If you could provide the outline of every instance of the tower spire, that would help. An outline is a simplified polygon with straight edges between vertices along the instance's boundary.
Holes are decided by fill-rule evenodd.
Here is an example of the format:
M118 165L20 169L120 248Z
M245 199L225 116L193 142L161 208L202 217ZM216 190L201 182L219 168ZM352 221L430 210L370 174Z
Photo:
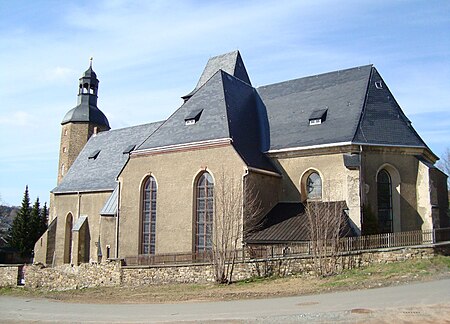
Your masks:
M92 68L93 59L92 55L89 60L90 60L90 68Z

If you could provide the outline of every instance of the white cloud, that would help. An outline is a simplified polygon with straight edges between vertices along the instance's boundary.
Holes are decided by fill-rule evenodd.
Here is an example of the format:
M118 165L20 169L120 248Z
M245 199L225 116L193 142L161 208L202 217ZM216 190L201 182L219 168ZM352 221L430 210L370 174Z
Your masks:
M47 81L60 81L64 80L65 81L70 80L70 76L71 77L75 74L74 70L70 68L57 66L47 72L44 79Z
M0 124L6 125L17 126L29 126L31 125L33 120L33 116L30 114L24 111L18 111L16 112L15 112L11 115L7 116L7 115L0 116Z

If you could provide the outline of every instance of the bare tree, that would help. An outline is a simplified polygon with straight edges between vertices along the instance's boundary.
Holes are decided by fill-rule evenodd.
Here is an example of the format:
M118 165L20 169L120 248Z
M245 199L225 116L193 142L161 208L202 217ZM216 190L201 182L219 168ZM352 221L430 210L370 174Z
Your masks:
M339 269L340 247L340 238L345 234L344 231L346 223L346 216L340 203L336 202L325 202L311 201L306 203L306 214L308 223L310 243L314 269L317 275L322 276L327 276L337 273Z
M441 157L440 161L438 163L438 167L448 175L450 175L450 148L446 148L446 150L445 151ZM450 176L447 180L447 183L450 188Z
M243 253L242 244L244 237L251 231L254 224L254 220L260 215L262 208L256 193L253 187L247 184L243 184L242 181L238 181L234 178L226 176L224 171L222 171L215 186L214 204L215 206L214 222L213 247L212 252L215 274L215 280L219 283L231 283L235 264L240 252Z

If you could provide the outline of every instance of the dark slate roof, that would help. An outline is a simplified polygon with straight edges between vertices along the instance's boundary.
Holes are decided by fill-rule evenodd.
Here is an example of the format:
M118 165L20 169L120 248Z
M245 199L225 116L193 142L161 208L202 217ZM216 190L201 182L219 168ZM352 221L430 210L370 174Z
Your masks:
M404 146L411 146L427 148L424 142L416 132L389 90L377 70L373 67L368 89L367 98L359 126L354 138L354 142L365 144L372 144ZM375 84L378 83L378 89Z
M274 150L346 142L358 144L409 146L428 148L413 128L375 68L368 65L359 67L302 78L265 86L257 88L267 112L270 127L270 141L269 150ZM309 125L309 120L319 118L326 112L326 118L322 118L322 124L316 125ZM375 86L375 82L382 82L381 90Z
M122 152L132 144L140 144L144 138L148 137L155 129L161 125L161 122L154 123L142 125L120 129L101 132L96 135L91 137L59 185L51 191L55 193L92 191L112 191L116 186L116 178L128 160L129 155ZM101 151L96 158L89 159L89 156L97 150Z
M174 145L226 138L231 138L234 146L245 162L250 166L276 172L276 170L268 158L262 153L260 139L260 128L254 88L237 78L223 71L219 70L186 102L176 111L146 140L136 150L142 150ZM188 125L184 124L187 117L198 113L201 110L201 114L196 124Z
M67 112L63 119L61 123L63 125L70 122L90 122L94 123L98 125L106 125L109 129L109 124L108 120L101 110L95 106L83 103L82 103Z
M309 241L309 231L307 217L305 210L305 205L299 202L285 202L276 204L256 227L258 230L248 235L246 239L246 243L253 244L276 244L300 241ZM337 204L338 210L344 211L347 207L345 201L338 201L336 202L329 202L323 203L330 208L334 209ZM348 222L342 232L342 236L350 236L354 234L349 223Z
M372 65L360 67L313 76L260 87L257 90L266 108L270 127L270 149L272 150L351 141L353 138L357 128L365 98L368 81L370 77ZM318 111L327 109L326 121L319 125L309 126L309 119Z
M241 80L246 83L251 85L251 83L239 51L232 51L234 52L227 53L213 57L208 60L207 64L204 69L195 88L188 94L181 98L188 99L211 78L217 71L222 70L231 75Z
M92 66L91 66L83 73L83 77L92 78L97 78L97 76L93 69L92 70Z

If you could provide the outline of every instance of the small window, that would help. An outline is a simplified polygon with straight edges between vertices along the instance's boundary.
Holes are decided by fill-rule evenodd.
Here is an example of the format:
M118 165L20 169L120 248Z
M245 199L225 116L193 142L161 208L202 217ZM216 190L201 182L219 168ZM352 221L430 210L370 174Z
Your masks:
M328 109L321 109L319 110L314 110L311 114L309 118L309 124L310 126L319 125L323 123L326 120L327 112Z
M198 110L194 110L188 113L184 120L185 120L185 125L192 125L199 121L201 115L203 111L203 109L196 109Z
M90 154L88 158L90 159L94 159L95 160L98 156L100 152L100 150L96 150L94 151Z
M375 87L378 89L382 89L383 88L382 81L376 81L375 83Z
M66 153L67 151L66 147L63 147L63 153Z
M322 120L320 119L312 119L310 120L309 121L309 125L318 125L322 123Z
M67 136L68 135L68 131L66 128L64 131L64 136Z

